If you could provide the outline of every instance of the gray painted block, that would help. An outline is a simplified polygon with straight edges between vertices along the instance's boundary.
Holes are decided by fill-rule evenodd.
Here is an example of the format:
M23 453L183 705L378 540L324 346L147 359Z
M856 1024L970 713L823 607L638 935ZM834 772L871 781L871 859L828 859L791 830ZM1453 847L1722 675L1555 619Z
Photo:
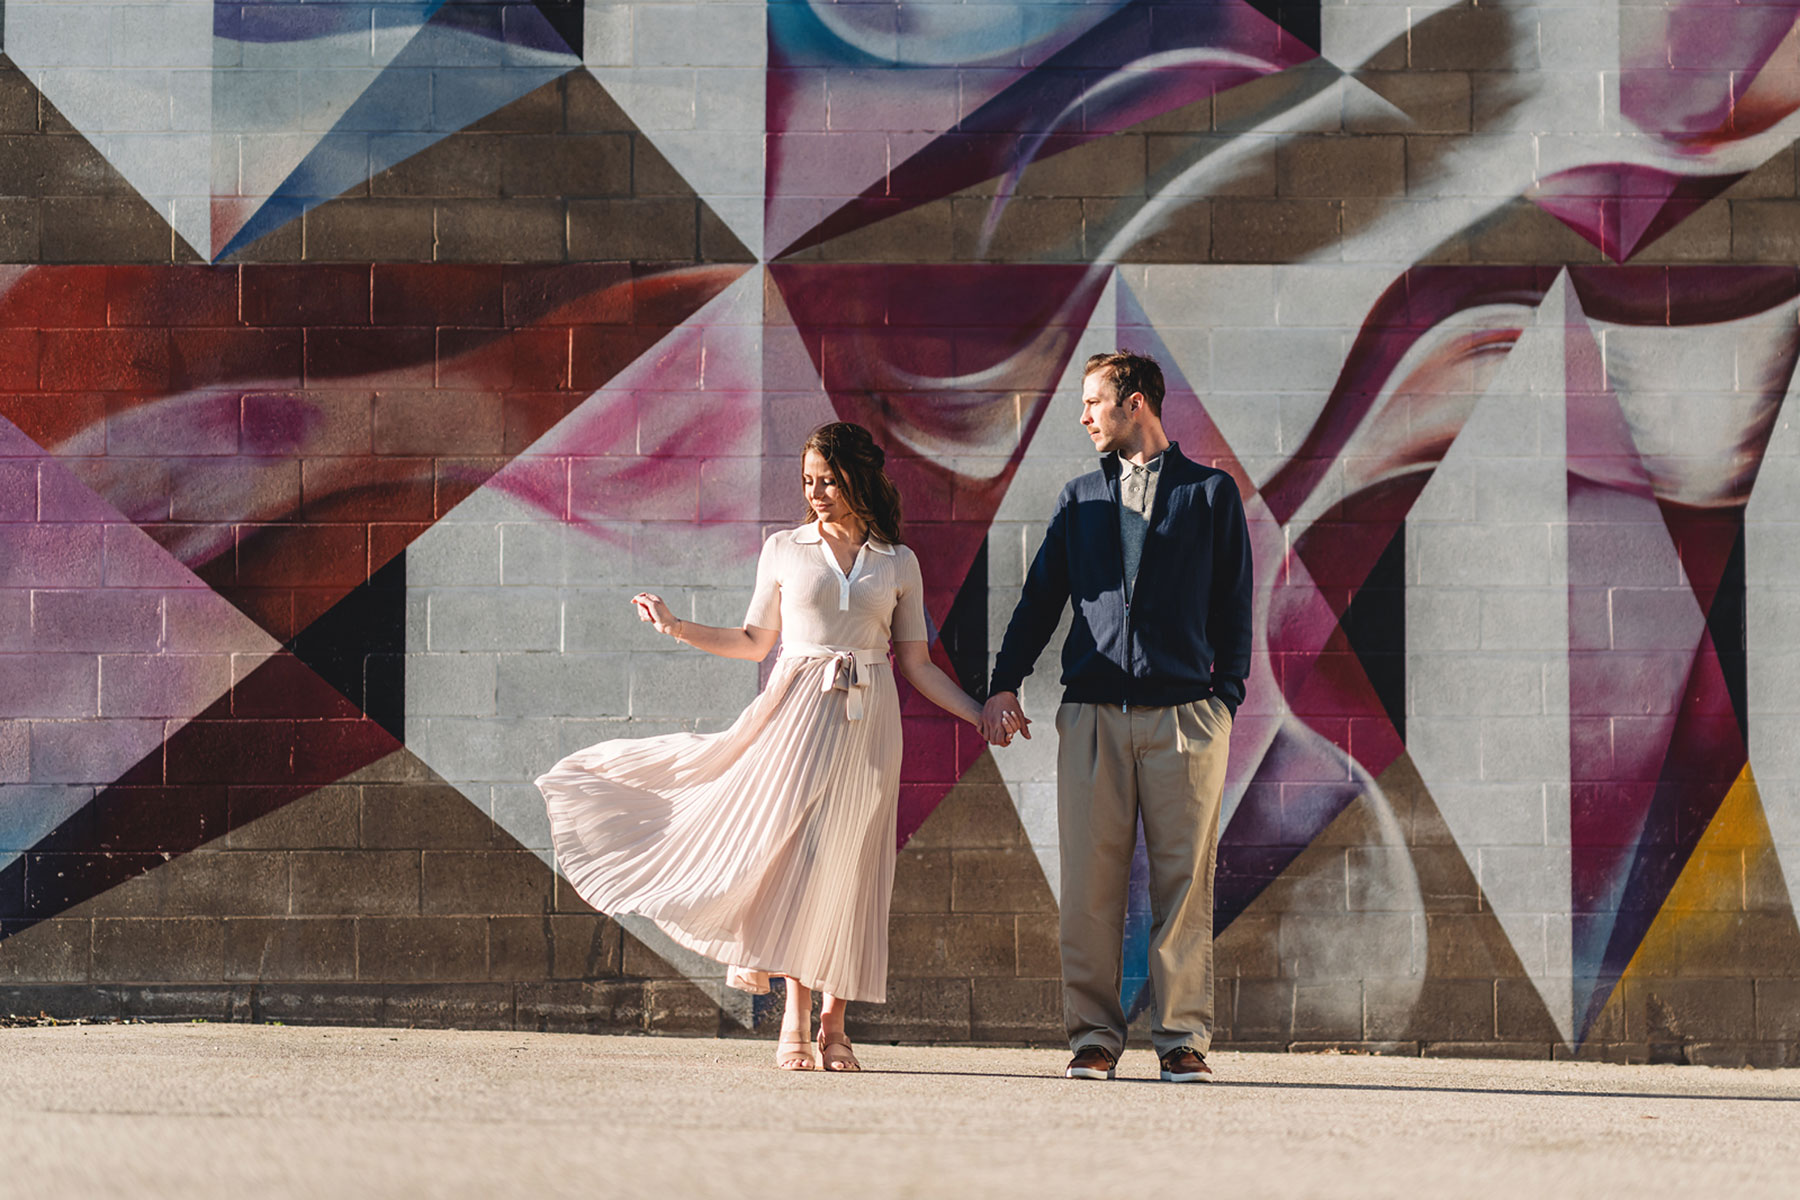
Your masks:
M556 591L543 588L473 588L469 589L433 589L428 598L428 648L434 652L476 651L557 650L560 644L560 607Z
M559 654L527 653L499 655L497 713L501 717L627 716L628 698L627 665L631 657L624 654Z

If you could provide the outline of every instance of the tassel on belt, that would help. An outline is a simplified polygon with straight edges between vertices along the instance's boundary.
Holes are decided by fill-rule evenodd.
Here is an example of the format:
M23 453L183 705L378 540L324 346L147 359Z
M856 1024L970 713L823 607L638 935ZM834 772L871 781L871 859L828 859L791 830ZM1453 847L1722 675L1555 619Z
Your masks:
M888 652L885 648L846 648L804 643L784 643L779 656L784 659L827 659L833 664L825 674L820 691L843 690L846 694L846 716L850 721L862 720L864 711L864 695L870 681L869 668L887 662Z

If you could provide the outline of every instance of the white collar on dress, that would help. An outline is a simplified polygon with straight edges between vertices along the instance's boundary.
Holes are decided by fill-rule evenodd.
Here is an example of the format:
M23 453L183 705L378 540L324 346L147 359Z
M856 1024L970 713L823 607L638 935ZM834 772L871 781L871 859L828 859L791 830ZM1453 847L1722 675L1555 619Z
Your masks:
M794 532L794 541L799 544L816 544L823 540L818 522L814 520L800 527ZM865 543L868 548L878 553L890 556L895 554L894 547L871 534Z

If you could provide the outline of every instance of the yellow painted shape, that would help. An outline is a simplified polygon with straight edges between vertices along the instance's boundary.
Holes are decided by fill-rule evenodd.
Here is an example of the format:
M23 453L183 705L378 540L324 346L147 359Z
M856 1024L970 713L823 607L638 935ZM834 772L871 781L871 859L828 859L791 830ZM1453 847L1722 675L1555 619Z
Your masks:
M1773 843L1751 767L1747 763L1723 800L1622 975L1594 1029L1618 1028L1623 983L1628 980L1651 977L1667 978L1677 974L1680 960L1677 934L1685 914L1744 910L1746 862L1772 861Z

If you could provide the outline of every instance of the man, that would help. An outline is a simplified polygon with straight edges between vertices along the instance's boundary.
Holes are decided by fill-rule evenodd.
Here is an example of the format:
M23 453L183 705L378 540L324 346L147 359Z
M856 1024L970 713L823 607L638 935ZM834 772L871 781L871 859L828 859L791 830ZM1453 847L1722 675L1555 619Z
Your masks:
M1162 427L1163 376L1154 359L1122 351L1090 357L1084 371L1081 421L1102 458L1101 467L1064 487L997 656L983 722L993 737L1031 734L1016 693L1074 598L1073 622L1062 652L1064 697L1057 714L1062 953L1065 1021L1074 1055L1064 1074L1075 1079L1111 1079L1128 1031L1120 995L1123 934L1130 867L1141 813L1148 855L1152 912L1149 971L1153 997L1153 1038L1164 1081L1199 1082L1212 1075L1204 1059L1213 1027L1213 885L1219 814L1232 718L1245 693L1252 643L1252 558L1242 501L1230 476L1186 459Z

